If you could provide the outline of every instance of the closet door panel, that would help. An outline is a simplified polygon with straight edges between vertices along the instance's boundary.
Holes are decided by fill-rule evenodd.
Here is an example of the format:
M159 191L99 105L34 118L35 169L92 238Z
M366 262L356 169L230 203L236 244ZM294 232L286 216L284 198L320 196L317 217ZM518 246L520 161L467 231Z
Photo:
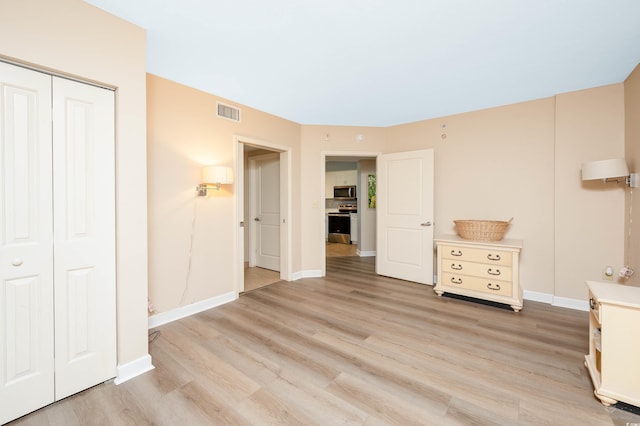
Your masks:
M51 76L0 62L0 402L0 424L28 413L52 402L54 397L53 273L53 250L51 164L52 159L51 140Z
M114 95L112 91L54 77L53 86L54 120L54 185L55 275L56 381L55 392L57 400L114 377L116 372L115 265L115 222Z

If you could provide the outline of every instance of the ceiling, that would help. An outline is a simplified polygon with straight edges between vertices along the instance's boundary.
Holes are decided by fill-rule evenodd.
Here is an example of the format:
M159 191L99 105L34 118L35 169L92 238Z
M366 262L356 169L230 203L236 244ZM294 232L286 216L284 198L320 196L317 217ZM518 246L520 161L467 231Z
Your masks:
M154 74L301 124L388 126L546 97L561 93L624 81L640 60L640 1L635 0L323 0L85 0L147 30L147 72Z

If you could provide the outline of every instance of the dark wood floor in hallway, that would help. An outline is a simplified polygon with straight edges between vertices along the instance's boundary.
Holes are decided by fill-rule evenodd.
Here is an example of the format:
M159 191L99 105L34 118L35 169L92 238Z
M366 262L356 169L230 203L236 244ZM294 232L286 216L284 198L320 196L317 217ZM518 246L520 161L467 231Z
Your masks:
M374 274L374 258L335 257L327 259L327 277L277 283L247 293L235 302L159 327L160 335L149 345L155 370L118 386L107 382L14 422L23 425L123 424L188 425L330 425L343 424L366 425L454 424L465 425L537 425L541 424L618 425L640 421L640 416L599 404L582 361L588 342L588 313L526 301L522 313L454 298L436 296L431 287L379 276Z

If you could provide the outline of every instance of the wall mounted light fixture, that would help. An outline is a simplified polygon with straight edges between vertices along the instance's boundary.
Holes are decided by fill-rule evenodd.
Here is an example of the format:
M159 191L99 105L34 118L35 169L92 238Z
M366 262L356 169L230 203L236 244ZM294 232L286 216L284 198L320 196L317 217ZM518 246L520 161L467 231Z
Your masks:
M233 172L230 167L218 166L206 166L202 168L201 175L201 182L197 187L197 196L207 196L208 189L214 189L219 191L222 184L233 184Z
M624 183L631 188L638 188L640 183L640 173L629 173L625 159L610 159L590 162L582 164L582 180L592 180L601 179L605 183L609 182ZM629 215L628 213L629 222L627 228L628 230L625 253L625 266L620 269L619 276L624 279L630 278L633 274L634 270L629 264L629 249L632 232L632 222L633 190L629 190ZM608 270L605 274L608 276Z
M640 173L629 173L625 159L610 159L608 160L601 160L582 164L582 180L592 180L601 179L605 183L609 182L624 183L632 188L638 188L640 181ZM621 177L625 180L620 180Z

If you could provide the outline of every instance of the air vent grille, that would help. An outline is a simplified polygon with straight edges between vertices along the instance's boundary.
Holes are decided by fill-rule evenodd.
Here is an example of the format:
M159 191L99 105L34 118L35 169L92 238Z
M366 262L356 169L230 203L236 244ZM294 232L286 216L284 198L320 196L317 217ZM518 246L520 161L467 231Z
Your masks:
M235 107L219 102L217 102L217 116L223 118L237 122L241 122L241 110Z

